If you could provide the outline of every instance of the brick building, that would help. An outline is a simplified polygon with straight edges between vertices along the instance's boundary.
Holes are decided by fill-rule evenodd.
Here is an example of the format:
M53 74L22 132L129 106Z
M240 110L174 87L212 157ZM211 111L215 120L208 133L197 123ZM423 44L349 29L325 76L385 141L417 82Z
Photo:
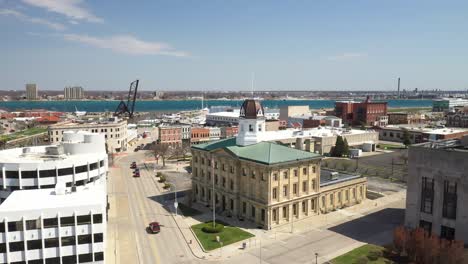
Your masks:
M158 144L182 145L182 128L178 126L160 126L158 129L158 136L159 136L158 140Z
M346 123L353 125L359 125L363 124L372 126L377 125L383 125L378 121L383 120L379 117L387 115L387 102L371 102L368 96L367 99L363 102L344 101L335 103L335 116L339 117Z
M192 127L191 132L191 144L196 144L205 143L210 141L210 128L206 127Z

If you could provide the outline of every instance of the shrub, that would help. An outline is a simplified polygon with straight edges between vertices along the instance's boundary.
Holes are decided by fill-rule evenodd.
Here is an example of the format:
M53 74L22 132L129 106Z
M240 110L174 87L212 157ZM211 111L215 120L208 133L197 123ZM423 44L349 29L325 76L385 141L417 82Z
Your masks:
M202 231L206 233L219 233L223 231L224 227L225 226L217 222L213 228L212 222L208 222L204 224L206 225L202 227Z
M162 175L162 173L161 172L157 172L156 177L161 177Z
M169 189L170 188L170 184L166 183L165 182L163 188L165 189Z
M383 255L381 251L379 251L373 250L375 251L370 251L367 256L368 259L372 261L375 261L379 259Z
M163 174L158 181L161 183L165 182L166 180L166 178Z
M368 262L368 261L367 257L363 256L359 257L355 262L355 264L367 264Z

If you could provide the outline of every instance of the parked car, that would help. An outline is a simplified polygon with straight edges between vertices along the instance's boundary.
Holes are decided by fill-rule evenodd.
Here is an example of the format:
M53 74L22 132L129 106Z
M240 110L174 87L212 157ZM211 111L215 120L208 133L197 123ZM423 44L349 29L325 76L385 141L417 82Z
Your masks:
M135 161L134 160L131 164L130 168L132 169L136 169L137 167L137 165Z
M160 231L160 224L157 222L151 222L148 227L148 231L153 234L161 232Z
M133 173L133 177L140 177L140 172L138 168L137 167Z
M136 152L140 150L140 146L137 146L134 150L134 152Z

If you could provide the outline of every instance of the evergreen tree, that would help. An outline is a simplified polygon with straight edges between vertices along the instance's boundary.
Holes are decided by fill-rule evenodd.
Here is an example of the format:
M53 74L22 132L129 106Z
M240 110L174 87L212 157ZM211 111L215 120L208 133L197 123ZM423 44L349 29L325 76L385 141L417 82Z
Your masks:
M405 147L409 147L407 146L411 145L410 135L408 130L405 127L403 130L403 145L404 143Z
M346 138L344 138L343 154L344 155L348 157L349 155L349 146Z
M336 142L332 152L332 156L337 157L342 157L344 153L344 142L342 136L337 136Z

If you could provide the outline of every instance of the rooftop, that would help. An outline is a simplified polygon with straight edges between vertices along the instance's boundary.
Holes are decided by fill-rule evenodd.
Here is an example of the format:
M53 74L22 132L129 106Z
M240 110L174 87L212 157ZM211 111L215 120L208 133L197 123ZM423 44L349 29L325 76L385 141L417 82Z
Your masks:
M435 149L440 149L458 151L468 152L468 136L466 136L461 139L455 139L441 140L411 145L410 147L417 147Z
M387 130L401 130L406 129L410 132L420 132L428 134L448 135L451 134L463 132L468 132L468 128L455 128L451 127L443 128L429 128L417 126L409 126L411 125L405 126L393 125L389 125L380 129Z
M330 185L355 179L363 177L361 175L355 174L351 174L339 172L334 171L325 169L321 169L320 172L320 185L321 187Z
M75 207L90 205L98 205L103 204L102 199L105 199L106 193L102 185L95 184L97 185L89 185L85 187L78 188L77 192L71 192L69 188L65 194L57 195L54 189L52 189L19 190L12 192L4 202L0 206L0 215L4 212L19 211L42 210L52 208Z
M239 118L240 116L240 110L236 109L238 110L229 111L225 111L212 113L207 114L207 116L215 116L230 117Z
M274 164L287 162L304 160L322 158L321 155L291 148L271 142L261 142L256 144L245 146L240 146L236 145L236 138L230 138L228 139L192 146L192 148L206 151L212 151L218 149L223 149L228 152L231 153L241 159L269 165Z

